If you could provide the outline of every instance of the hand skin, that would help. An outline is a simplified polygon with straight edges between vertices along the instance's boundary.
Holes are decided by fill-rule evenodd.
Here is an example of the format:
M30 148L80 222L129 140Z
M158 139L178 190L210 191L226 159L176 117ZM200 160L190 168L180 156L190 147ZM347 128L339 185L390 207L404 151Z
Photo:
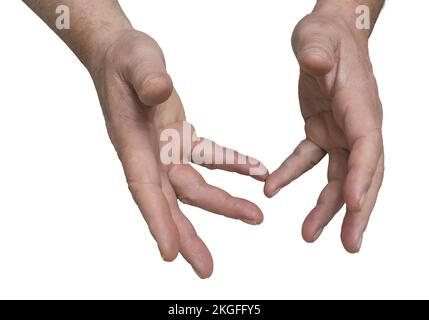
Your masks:
M130 191L149 227L151 233L157 242L164 261L173 261L180 252L202 279L212 275L213 265L211 254L179 207L178 200L197 207L251 224L259 224L264 219L261 210L253 203L243 199L233 197L221 189L207 184L199 173L189 163L164 165L160 160L160 151L162 147L160 136L164 129L175 129L180 133L185 119L183 106L167 72L163 54L157 43L146 34L134 30L122 11L117 1L109 0L26 0L25 2L66 42L88 69L94 81L103 111L109 136L122 163ZM71 30L55 30L55 7L61 4L68 5L71 11ZM250 157L245 164L231 164L205 165L211 169L222 169L248 175L251 168L257 167L261 164ZM264 181L268 174L266 173L253 178ZM201 140L193 143L192 148L205 141Z
M360 3L370 6L373 27L384 1L323 0L318 2L313 12L302 19L295 28L292 38L292 45L300 66L299 95L301 110L305 123L306 137L280 167L267 178L264 191L268 197L273 197L282 188L316 165L327 153L329 157L328 176L328 183L321 193L315 207L308 215L303 223L302 232L303 238L308 242L313 242L318 239L324 228L341 208L346 204L346 211L341 232L341 237L344 248L351 253L358 252L383 179L384 167L384 158L382 134L382 109L368 51L368 39L372 30L360 30L355 27L356 15L355 10Z

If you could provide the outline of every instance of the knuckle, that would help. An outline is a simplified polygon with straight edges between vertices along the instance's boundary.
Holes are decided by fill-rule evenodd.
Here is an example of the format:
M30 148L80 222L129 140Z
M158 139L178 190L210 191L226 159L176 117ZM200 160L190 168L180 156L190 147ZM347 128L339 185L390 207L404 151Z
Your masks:
M128 180L127 185L128 183L128 188L129 190L133 195L137 193L140 187L140 186L137 182L132 180Z
M182 193L178 194L177 195L178 200L183 203L186 204L193 205L191 204L195 203L195 197L192 192L188 192L187 194Z
M178 190L176 190L176 195L178 200L183 203L186 204L192 205L196 204L201 197L203 190L203 184L199 182L191 185L184 186Z

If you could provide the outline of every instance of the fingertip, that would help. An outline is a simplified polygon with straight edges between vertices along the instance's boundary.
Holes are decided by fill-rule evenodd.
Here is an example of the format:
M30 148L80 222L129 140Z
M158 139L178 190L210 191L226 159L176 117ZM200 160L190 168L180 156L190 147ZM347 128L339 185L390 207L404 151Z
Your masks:
M310 212L305 219L302 226L302 236L304 240L308 243L313 243L319 238L322 233L324 229L324 226L317 217L320 215L320 207L317 206L312 210Z
M213 259L208 249L205 244L201 240L200 244L201 246L200 250L196 250L192 253L195 254L194 258L191 260L187 259L191 265L194 271L200 279L207 279L212 275L214 267Z
M257 219L255 219L256 224L258 225L262 224L264 220L264 216L262 212L263 211L261 211Z
M360 232L358 232L349 226L348 226L346 220L343 224L341 235L341 239L343 246L348 253L354 254L358 253L361 249L363 237L363 234Z
M302 235L302 236L305 242L309 243L313 243L317 241L323 232L324 228L321 228L321 229L311 232L312 231L304 230L303 228Z
M177 257L179 253L180 247L180 240L178 232L174 232L167 237L161 241L159 241L158 246L162 259L167 262L171 262L175 260Z
M246 217L241 218L240 220L248 224L253 225L260 225L263 221L264 220L264 216L261 209L255 204L250 202L249 201L247 207L243 207L243 210L245 210Z
M193 267L194 272L196 273L199 278L203 280L206 279L210 278L213 273L213 264L207 268L203 268L200 270L196 268Z
M333 59L332 54L325 49L320 47L309 47L302 50L299 55L298 58L300 64L303 69L315 75L322 76L330 72L334 66L334 62Z
M171 79L169 75L165 73L154 73L145 77L138 90L139 97L143 104L149 106L154 106L162 103L166 101L171 95L173 91L173 84Z
M214 269L214 265L213 260L211 256L210 254L210 256L211 262L208 267L206 271L202 275L202 279L206 279L212 276Z
M343 242L343 246L347 252L351 254L355 254L359 253L360 249L360 246L356 244L351 243L351 244Z
M315 242L315 238L313 233L309 232L305 227L303 227L301 232L303 240L308 243L312 243Z
M177 258L179 251L180 250L170 249L159 249L161 254L162 259L167 262L171 262L175 260Z
M275 184L274 184L271 178L271 176L270 176L265 180L264 190L263 190L266 197L271 198L275 196L275 195L282 189Z
M252 222L251 224L255 225L259 225L263 223L264 219L264 216L261 211L258 215L257 215L251 220Z

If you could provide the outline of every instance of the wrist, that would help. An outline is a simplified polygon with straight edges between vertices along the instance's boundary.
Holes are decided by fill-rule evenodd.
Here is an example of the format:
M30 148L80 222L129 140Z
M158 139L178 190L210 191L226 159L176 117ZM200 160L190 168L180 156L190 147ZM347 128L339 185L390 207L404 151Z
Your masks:
M132 26L126 18L125 20L114 24L110 23L89 33L86 39L88 45L80 57L79 57L91 75L95 75L102 67L106 54L111 46L117 41L126 33L134 30Z
M384 0L318 0L314 8L313 13L324 15L329 15L335 17L343 23L349 30L356 37L367 41L371 34L379 14L384 4ZM365 27L358 26L360 17L368 19L367 24ZM367 10L366 12L361 11L360 6L366 6ZM368 14L368 16L360 16L364 14Z

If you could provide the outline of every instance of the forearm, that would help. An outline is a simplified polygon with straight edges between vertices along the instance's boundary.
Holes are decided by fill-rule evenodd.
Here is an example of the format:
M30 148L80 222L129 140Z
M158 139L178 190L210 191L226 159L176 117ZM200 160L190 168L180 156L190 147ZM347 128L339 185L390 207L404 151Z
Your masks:
M353 26L356 30L356 20L360 12L356 12L357 8L362 5L366 6L369 10L369 19L370 17L369 29L362 29L358 31L362 33L368 37L370 36L386 0L317 0L314 10L314 12L331 12L342 15L350 26Z
M103 52L121 31L132 28L131 24L123 12L117 0L22 0L71 48L71 49L82 62L89 70L96 68L97 60ZM56 8L61 5L66 5L70 11L70 29L61 29L57 28L56 21L59 15L56 11Z

